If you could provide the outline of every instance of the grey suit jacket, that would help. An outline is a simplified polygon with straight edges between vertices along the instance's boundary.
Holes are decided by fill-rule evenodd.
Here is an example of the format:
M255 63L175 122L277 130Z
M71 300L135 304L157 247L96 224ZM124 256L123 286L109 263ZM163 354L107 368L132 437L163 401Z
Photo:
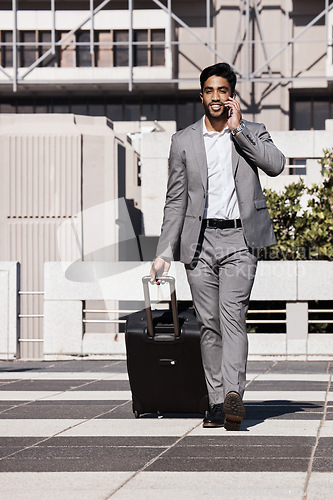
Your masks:
M198 243L205 206L207 186L207 165L202 126L202 119L173 135L170 151L169 162L169 174L163 222L156 255L174 260L180 244L180 260L186 264L192 261ZM232 166L234 174L236 191L245 239L248 246L252 248L261 248L276 243L272 225L258 175L258 167L270 176L276 176L282 172L285 164L285 159L283 155L274 144L264 125L245 121L245 129L233 139L232 152Z

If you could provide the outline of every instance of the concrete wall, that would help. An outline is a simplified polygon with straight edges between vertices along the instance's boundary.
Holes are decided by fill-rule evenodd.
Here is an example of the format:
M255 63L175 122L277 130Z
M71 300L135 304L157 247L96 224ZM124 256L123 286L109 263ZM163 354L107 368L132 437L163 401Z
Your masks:
M163 214L167 183L168 160L171 137L172 133L166 132L142 132L137 139L140 143L142 167L142 208L145 234L151 236L159 236ZM270 177L259 171L262 187L274 189L281 192L287 184L299 181L300 175L288 175L288 163L290 158L303 159L307 174L302 176L306 185L311 186L312 183L318 183L322 182L321 167L317 160L323 156L323 150L333 146L333 120L326 120L326 131L269 131L277 147L283 152L287 159L287 166L284 172L278 177Z
M19 325L19 296L18 294L20 286L20 265L16 262L0 262L0 360L11 360L16 358L18 353Z
M69 264L66 270L58 263L45 263L44 330L44 359L64 359L89 355L90 357L113 358L125 357L124 334L119 334L116 339L112 337L96 337L94 344L86 345L82 327L82 302L88 299L135 300L138 309L143 308L143 295L141 277L149 274L151 263L126 262L112 263L81 263L74 266ZM249 359L333 359L333 334L308 334L308 300L333 300L333 262L268 262L260 261L251 297L251 301L286 301L286 334L249 334L250 346ZM176 279L177 298L181 301L192 300L183 264L174 262L170 272ZM161 306L168 300L168 286L151 286L151 299Z
M4 261L18 261L22 264L21 283L22 290L29 293L21 296L21 330L20 355L24 358L42 358L43 318L43 266L45 261L108 260L118 260L120 251L122 259L140 259L131 218L132 213L137 213L141 227L140 194L138 186L132 186L126 191L126 174L134 176L137 169L137 154L125 135L122 139L114 131L111 122L105 118L73 115L28 114L24 115L0 115L0 172L2 180L0 187L0 258ZM131 195L132 205L127 204L126 196Z

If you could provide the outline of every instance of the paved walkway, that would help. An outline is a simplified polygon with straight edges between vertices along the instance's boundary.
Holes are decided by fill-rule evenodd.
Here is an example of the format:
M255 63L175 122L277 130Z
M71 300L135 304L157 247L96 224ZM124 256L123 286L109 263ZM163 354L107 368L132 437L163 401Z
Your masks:
M145 416L135 419L131 409L131 399L125 361L70 361L66 362L0 362L0 500L60 499L65 500L108 499L141 500L184 500L191 499L256 500L261 499L326 500L333 499L333 388L332 379L333 363L317 362L250 362L245 400L247 415L239 432L228 432L223 429L203 429L198 415Z

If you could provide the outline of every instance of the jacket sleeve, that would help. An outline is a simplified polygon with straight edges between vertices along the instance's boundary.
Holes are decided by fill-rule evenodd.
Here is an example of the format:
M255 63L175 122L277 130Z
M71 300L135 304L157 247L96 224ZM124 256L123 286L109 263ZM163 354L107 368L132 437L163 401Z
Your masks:
M157 247L157 256L173 261L178 250L180 238L187 206L187 182L186 163L182 155L176 135L174 135L172 139L169 158L169 168L167 189L161 233Z
M285 164L285 158L281 151L276 147L272 140L270 135L263 124L259 124L258 133L253 133L252 131L245 121L245 128L235 137L235 141L242 150L245 153L249 160L271 177L279 175L283 171Z

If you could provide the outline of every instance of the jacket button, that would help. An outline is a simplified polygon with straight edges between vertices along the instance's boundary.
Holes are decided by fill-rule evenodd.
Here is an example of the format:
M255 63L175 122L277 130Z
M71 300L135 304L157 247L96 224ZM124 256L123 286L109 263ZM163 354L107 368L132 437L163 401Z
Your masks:
M199 216L199 221L203 220L202 219L202 216Z

